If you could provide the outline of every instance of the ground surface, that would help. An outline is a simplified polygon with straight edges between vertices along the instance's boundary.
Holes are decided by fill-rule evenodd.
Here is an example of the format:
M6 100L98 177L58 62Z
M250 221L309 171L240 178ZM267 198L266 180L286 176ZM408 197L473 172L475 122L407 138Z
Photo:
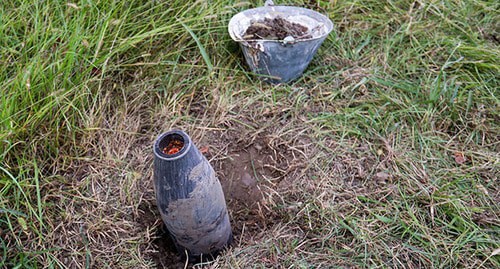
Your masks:
M82 1L68 2L52 1L3 1L0 5L0 266L8 268L202 268L495 268L500 266L499 113L499 4L495 1L371 1L292 1L288 3L327 13L336 26L300 79L288 85L265 85L247 70L238 45L231 40L226 30L230 17L240 11L263 3L233 1ZM157 135L172 128L184 129L214 167L225 193L234 235L234 245L215 260L188 265L176 254L156 208L152 179L152 145Z

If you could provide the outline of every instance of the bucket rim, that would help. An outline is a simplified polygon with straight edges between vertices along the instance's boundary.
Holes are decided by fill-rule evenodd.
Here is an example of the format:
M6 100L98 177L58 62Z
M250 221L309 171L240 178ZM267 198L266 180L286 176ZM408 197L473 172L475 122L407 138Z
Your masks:
M300 7L284 5L276 5L272 6L267 6L259 7L243 10L232 16L229 22L228 27L228 31L233 41L241 43L256 42L269 43L267 42L278 43L284 43L284 40L277 40L255 39L244 39L236 35L233 30L233 26L238 15L254 11L271 9L271 12L275 8L295 9L304 10L312 13L318 16L323 18L326 23L327 32L322 35L305 39L301 39L295 40L291 43L305 42L325 38L330 34L333 29L334 24L331 19L327 16L321 13L311 9Z

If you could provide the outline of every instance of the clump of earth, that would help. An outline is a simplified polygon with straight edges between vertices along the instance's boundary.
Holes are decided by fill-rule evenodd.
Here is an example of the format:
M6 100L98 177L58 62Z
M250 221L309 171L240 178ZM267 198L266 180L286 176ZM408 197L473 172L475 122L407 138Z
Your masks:
M279 16L273 19L267 18L263 20L253 22L247 29L242 39L249 40L285 40L285 38L293 37L294 40L298 40L312 38L308 27L305 26L298 23L291 22Z

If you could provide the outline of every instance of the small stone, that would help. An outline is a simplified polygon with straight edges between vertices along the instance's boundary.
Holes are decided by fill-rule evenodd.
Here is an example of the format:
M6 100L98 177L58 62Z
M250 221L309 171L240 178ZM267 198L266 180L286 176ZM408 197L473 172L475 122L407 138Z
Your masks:
M389 174L385 172L377 172L379 173L375 174L374 178L377 182L384 183L389 179L390 179L390 174Z
M246 173L245 172L241 178L242 183L246 186L248 187L253 186L255 186L257 182L256 181L250 174Z
M259 151L260 151L264 148L260 145L258 144L256 144L254 145L256 150Z
M284 41L285 44L292 43L295 41L295 38L291 36L286 36L288 37L285 37L283 41Z

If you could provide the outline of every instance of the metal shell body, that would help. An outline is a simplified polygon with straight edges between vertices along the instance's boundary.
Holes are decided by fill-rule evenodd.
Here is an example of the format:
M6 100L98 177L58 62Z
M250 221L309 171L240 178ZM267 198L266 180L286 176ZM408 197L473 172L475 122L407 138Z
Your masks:
M229 218L222 188L211 165L195 146L187 134L181 131L173 130L160 135L154 143L154 182L157 204L163 221L172 236L178 250L182 255L186 250L190 257L217 253L230 243L232 236ZM183 148L177 153L170 155L163 153L163 148L173 139L183 140Z

